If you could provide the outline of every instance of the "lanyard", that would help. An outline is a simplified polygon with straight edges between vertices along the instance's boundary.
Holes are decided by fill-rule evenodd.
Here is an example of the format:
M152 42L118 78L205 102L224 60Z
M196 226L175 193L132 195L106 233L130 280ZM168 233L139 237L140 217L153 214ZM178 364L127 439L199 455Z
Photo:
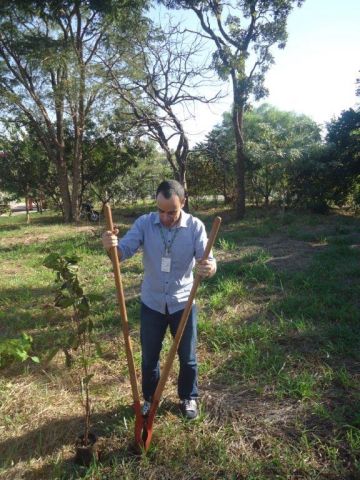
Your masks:
M178 232L179 228L176 228L173 230L171 240L169 245L167 245L165 238L163 229L161 223L159 226L161 235L165 249L165 253L166 255L170 255L170 251L175 239Z

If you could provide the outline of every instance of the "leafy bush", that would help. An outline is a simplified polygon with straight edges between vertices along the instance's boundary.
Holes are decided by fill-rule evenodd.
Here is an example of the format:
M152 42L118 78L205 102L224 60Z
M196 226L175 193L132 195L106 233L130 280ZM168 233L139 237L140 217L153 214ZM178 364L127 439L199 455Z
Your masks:
M33 340L31 336L23 332L20 338L6 339L0 341L0 368L7 366L17 361L23 362L30 358L33 362L39 363L39 359L35 356L31 356L30 352L31 352Z

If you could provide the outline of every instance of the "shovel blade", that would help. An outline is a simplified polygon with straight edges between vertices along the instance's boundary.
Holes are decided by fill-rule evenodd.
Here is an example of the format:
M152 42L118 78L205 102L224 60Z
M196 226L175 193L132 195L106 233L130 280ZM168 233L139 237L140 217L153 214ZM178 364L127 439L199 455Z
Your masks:
M135 429L135 442L139 450L146 452L150 446L153 430L153 424L158 404L158 402L152 404L149 414L145 416L141 414L141 409L139 409L139 415L136 410Z

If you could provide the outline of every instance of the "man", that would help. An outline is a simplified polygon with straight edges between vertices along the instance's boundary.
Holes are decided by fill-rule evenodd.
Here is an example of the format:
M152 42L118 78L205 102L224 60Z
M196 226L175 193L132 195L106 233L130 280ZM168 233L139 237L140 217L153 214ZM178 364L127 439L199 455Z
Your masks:
M144 276L141 291L141 322L140 333L142 353L142 386L144 401L142 412L145 416L149 412L152 398L160 376L159 358L163 340L168 326L174 337L193 284L193 269L196 264L196 273L204 277L212 277L216 271L216 261L211 255L208 260L201 261L207 242L207 237L204 225L200 220L182 210L185 203L185 192L181 184L174 180L161 182L156 193L156 200L158 211L143 215L136 220L132 227L119 242L114 232L105 232L102 237L104 248L108 250L113 246L117 246L119 258L122 261L134 255L141 246L143 251ZM196 308L193 304L178 350L180 366L178 381L178 394L181 401L181 409L186 418L193 419L197 417L198 413L196 400L198 396L196 346L197 328Z

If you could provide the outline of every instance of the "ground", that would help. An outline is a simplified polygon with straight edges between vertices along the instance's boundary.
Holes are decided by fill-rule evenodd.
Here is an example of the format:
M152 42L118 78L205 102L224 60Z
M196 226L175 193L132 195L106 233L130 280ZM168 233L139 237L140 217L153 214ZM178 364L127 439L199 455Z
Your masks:
M208 207L196 212L210 228L212 218L219 213L224 219L215 250L218 261L218 273L213 279L203 282L198 292L199 322L200 418L194 422L185 422L179 414L176 395L176 365L166 388L155 424L152 445L147 455L136 456L132 451L133 425L131 394L120 329L113 278L109 262L100 245L101 228L88 225L64 226L51 214L31 215L32 225L26 226L20 217L1 218L0 256L1 260L0 334L2 339L17 338L25 331L33 337L33 353L40 357L41 364L28 361L5 366L0 371L0 479L136 479L140 478L185 479L360 479L360 398L359 377L360 219L345 212L336 212L323 216L292 212L249 210L245 221L236 221L229 210ZM69 324L69 312L53 308L52 272L41 266L45 256L52 251L67 254L77 252L81 257L79 275L87 293L101 295L102 300L92 305L96 336L101 341L102 353L92 364L95 375L92 381L93 429L99 434L102 451L101 462L87 469L73 465L74 439L83 429L82 408L79 393L79 367L66 368L64 355L61 350L49 362L46 355L53 345L62 341ZM138 322L141 257L137 255L122 267L137 373L140 365ZM122 231L133 222L135 212L114 212ZM167 337L164 348L168 350L171 340Z

